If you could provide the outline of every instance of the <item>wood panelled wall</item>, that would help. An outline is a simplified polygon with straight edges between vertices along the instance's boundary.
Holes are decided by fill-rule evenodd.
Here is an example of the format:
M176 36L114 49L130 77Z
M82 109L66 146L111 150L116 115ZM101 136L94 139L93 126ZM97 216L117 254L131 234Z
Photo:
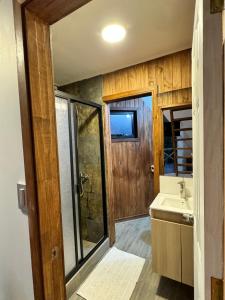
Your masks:
M158 87L158 94L192 87L191 86L191 50L189 49L179 52L160 58L110 73L103 76L103 97L116 94L133 90L146 89L152 87Z
M140 94L140 90L153 92L153 127L154 137L153 141L154 145L154 162L155 168L154 189L156 194L159 189L159 176L163 171L163 136L162 127L161 108L169 107L179 105L191 104L192 100L191 87L191 49L189 49L137 65L133 66L107 74L103 76L103 99L105 102L114 101L121 98L127 94L135 93Z

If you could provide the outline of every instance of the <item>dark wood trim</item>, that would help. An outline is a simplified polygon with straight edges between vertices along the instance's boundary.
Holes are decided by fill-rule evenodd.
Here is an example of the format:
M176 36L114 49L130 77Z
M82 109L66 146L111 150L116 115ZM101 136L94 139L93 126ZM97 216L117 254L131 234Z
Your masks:
M78 9L84 5L91 1L92 0L38 0L26 0L23 6L35 15L41 19L47 24L51 25Z
M28 203L28 213L29 231L30 241L31 257L33 281L34 294L35 300L40 300L44 299L44 286L42 262L41 246L39 222L39 211L37 199L36 180L36 174L34 158L33 131L32 125L30 104L27 92L27 84L24 57L23 36L22 29L21 6L16 0L13 1L14 9L14 14L15 30L17 53L18 84L19 90L20 109L21 117L22 136L23 146L24 164L26 183L26 188Z
M41 245L44 288L44 299L55 300L65 299L65 283L64 266L63 243L62 231L61 208L57 143L56 130L55 99L53 85L52 62L51 58L50 31L49 25L25 8L24 15L26 42L27 60L28 64L29 88L29 99L31 107L31 115L33 127L34 154L36 174L37 198L39 210L39 222Z
M224 284L223 279L219 279L217 278L211 277L211 300L223 300L224 298L224 293L223 286Z

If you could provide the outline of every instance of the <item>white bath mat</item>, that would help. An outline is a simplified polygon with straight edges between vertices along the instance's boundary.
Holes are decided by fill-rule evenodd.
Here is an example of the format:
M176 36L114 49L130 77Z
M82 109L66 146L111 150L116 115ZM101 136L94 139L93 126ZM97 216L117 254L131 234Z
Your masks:
M129 300L131 296L140 275L145 262L145 259L139 257L125 252L113 247L91 273L86 280L81 286L76 293L87 300ZM71 300L74 298L71 296Z

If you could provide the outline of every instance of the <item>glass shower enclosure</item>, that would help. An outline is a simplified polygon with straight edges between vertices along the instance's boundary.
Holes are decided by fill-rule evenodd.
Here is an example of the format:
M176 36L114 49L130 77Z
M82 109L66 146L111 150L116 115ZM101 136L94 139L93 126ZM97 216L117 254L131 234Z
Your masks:
M102 123L102 106L90 101L77 100L73 96L57 91L55 95L58 153L60 177L61 201L64 251L65 273L66 279L69 280L83 264L96 250L107 237L107 224L106 201L105 180L103 136Z

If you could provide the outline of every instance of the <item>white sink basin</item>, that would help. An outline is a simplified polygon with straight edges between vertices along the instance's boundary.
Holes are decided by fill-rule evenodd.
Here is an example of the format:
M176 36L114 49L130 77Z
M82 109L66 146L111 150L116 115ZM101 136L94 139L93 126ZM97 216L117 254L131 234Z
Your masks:
M186 200L182 199L168 198L166 197L165 199L164 197L161 203L162 206L171 207L181 209L189 209L191 210L190 198Z
M193 199L190 197L186 199L180 198L180 197L176 195L166 194L159 193L153 202L150 206L150 211L154 209L157 210L167 211L184 214L193 214Z
M180 200L169 198L164 198L161 203L162 206L167 206L175 208L182 208L183 204L184 203Z

